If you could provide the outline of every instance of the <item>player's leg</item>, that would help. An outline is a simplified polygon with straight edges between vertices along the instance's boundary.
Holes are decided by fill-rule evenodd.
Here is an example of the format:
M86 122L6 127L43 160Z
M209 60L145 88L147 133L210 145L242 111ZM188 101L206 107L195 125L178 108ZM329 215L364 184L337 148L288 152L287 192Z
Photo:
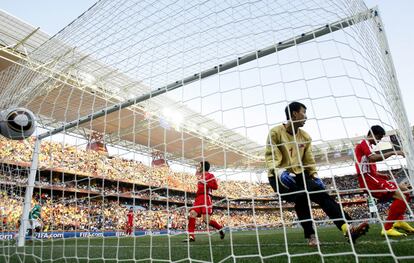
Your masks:
M188 239L184 240L184 242L193 242L195 241L195 237L194 230L195 232L196 219L199 214L200 207L194 207L190 210L188 218Z
M396 183L383 179L382 177L374 176L368 173L367 173L359 177L360 185L369 191L373 197L383 201L393 199L393 201L388 211L387 222L383 224L385 225L381 232L381 235L385 235L393 237L401 237L406 235L393 228L394 223L402 219L405 212L406 208L405 202L403 201L405 197L398 192L398 187Z
M309 240L308 241L308 245L311 246L317 246L318 244L318 240L317 240L315 235L315 231L313 227L313 223L311 219L311 213L310 208L308 204L309 203L307 195L304 193L299 193L301 194L297 194L294 209L295 207L295 210L301 225L304 230L304 237Z
M315 193L311 191L316 191L323 190L310 178L306 180L307 188L311 201L317 203L321 208L328 216L334 223L337 227L345 236L349 240L356 241L359 237L363 235L367 232L369 228L369 224L367 222L363 222L357 225L351 226L348 225L345 220L353 220L346 212L342 210L339 204L330 196L325 192L317 192Z
M342 211L340 205L330 196L326 193L322 192L319 193L310 193L309 195L311 200L319 205L321 208L328 216L334 223L337 227L338 229L342 229L342 226L346 223L344 219L351 220L353 219L344 211Z
M212 209L210 205L209 207L207 213L202 214L203 221L210 226L218 230L219 230L220 238L224 240L225 234L223 230L223 226L218 223L218 222L211 218L212 213Z
M294 207L299 220L301 225L304 230L304 236L308 241L309 246L317 246L317 241L315 237L315 233L311 219L309 203L306 193L296 193L290 190L285 187L277 180L275 176L267 178L269 179L269 183L273 189L276 193L280 193L282 199L288 202L292 202L296 205ZM302 185L303 190L303 184L301 180L299 180L299 185Z
M33 235L33 230L30 226L28 229L28 236L30 239Z
M202 213L203 221L210 226L218 230L220 230L224 227L218 223L211 217L212 213L213 212L211 199L207 201L207 205L203 207L202 208Z
M406 206L404 200L397 194L396 194L392 196L394 197L394 198L390 206L386 220L384 224L384 228L381 232L381 235L386 235L392 237L401 237L406 236L406 234L398 231L397 228L404 228L402 227L407 226L411 227L406 223L402 221L398 221L402 219L404 214L406 210Z
M315 232L313 228L313 224L311 218L311 214L308 197L307 197L306 193L300 193L296 195L295 203L294 207L300 223L304 230L304 237L308 239L312 237L311 236L315 234Z
M315 236L315 231L313 227L313 223L311 219L311 207L309 206L310 202L307 193L303 192L298 192L300 193L295 193L292 197L294 201L295 205L294 207L300 223L304 230L304 235L307 240L308 238L308 244L311 246L316 246L318 242ZM296 175L297 189L295 190L305 190L303 180L304 176L301 174ZM279 183L279 187L283 188L283 185ZM290 196L288 195L285 197L290 198Z
M381 232L381 235L386 235L392 237L401 237L406 236L406 234L398 231L397 229L393 227L395 223L402 219L405 213L406 209L406 204L404 200L406 197L398 190L398 186L393 181L379 180L380 185L374 185L370 186L369 190L382 190L378 191L372 192L372 195L382 200L386 200L393 199L393 200L390 206L384 227ZM406 225L401 223L400 225ZM397 223L396 226L400 226Z
M33 234L34 230L33 232L34 226L34 221L33 219L29 219L28 231L28 235L29 239L32 239L34 232Z
M127 223L126 229L126 233L127 235L131 235L132 233L132 225L131 225Z
M395 233L395 231L402 230L407 233L414 234L414 228L406 222L404 220L404 215L407 209L407 205L410 201L410 197L409 194L403 194L409 189L407 183L400 183L399 187L401 191L395 191L392 197L394 198L389 210L387 221L384 225L385 230L382 234L386 234L390 236L400 236L404 236L404 233L398 232L402 234ZM394 222L394 220L398 220Z
M28 234L29 240L32 240L36 238L35 233L40 233L43 229L43 225L40 219L30 219L29 222L29 226L28 230L29 230Z
M37 226L35 229L35 233L39 233L42 232L42 227L41 226Z

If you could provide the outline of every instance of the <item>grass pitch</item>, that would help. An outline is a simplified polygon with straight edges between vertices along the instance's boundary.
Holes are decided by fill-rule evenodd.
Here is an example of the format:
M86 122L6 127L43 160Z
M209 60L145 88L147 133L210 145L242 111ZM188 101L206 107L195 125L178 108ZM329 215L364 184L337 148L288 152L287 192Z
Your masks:
M287 229L286 239L282 229L272 230L226 232L226 238L222 241L216 233L210 236L206 234L198 234L196 242L190 244L181 242L186 235L107 238L96 238L45 240L30 241L24 248L16 248L14 241L0 241L0 262L10 263L21 262L28 263L35 262L94 263L107 262L229 262L290 262L332 262L414 262L414 236L391 240L387 242L385 238L380 236L380 227L373 225L366 236L361 237L355 246L351 246L344 238L339 230L333 227L319 228L318 233L321 244L319 248L308 247L304 238L302 229Z

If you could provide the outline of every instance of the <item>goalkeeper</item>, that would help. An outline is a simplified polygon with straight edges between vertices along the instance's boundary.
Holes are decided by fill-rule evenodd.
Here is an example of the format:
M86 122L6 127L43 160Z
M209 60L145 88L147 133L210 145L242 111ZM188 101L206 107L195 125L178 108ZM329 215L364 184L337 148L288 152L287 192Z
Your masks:
M344 219L349 220L353 220L346 212L342 210L338 203L324 191L325 187L323 182L317 175L316 165L311 150L311 137L304 131L299 128L303 127L307 119L306 114L306 106L298 102L292 102L285 109L287 123L279 125L271 129L267 138L265 157L268 170L269 182L275 192L279 193L283 200L294 203L294 207L301 225L304 230L304 235L310 246L318 246L318 240L316 239L311 216L310 203L308 198L313 202L317 203L349 241L354 241L368 231L369 225L365 222L355 226L349 226Z

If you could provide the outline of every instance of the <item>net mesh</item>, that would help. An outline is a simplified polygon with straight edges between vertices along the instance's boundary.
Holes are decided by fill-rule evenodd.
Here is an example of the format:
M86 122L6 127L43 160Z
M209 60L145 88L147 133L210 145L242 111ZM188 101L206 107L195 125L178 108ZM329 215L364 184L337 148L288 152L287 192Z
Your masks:
M388 237L378 238L386 220L389 203L379 202L373 206L372 192L360 189L356 177L353 148L359 143L372 125L382 125L395 140L383 139L376 149L395 151L401 144L406 158L394 157L378 164L378 169L397 181L412 181L414 154L412 132L407 119L381 20L376 9L367 8L362 0L194 1L150 1L100 0L53 37L40 32L29 35L32 27L2 13L0 58L3 64L0 74L0 108L26 107L36 114L39 151L34 151L36 136L21 141L0 138L0 182L2 223L0 261L13 262L50 261L55 262L145 262L149 261L202 262L260 262L318 260L325 262L342 256L345 261L363 261L374 256L376 260L412 260L414 256L407 248L414 242L408 237L395 243ZM304 128L312 137L313 151L319 174L326 186L326 190L353 219L349 223L370 222L372 231L357 244L347 242L319 206L309 203L320 244L310 248L303 235L293 204L285 201L269 186L264 158L265 143L270 129L285 122L284 107L293 100L307 104L308 119ZM225 227L226 237L221 241L218 232L199 220L196 227L197 243L180 243L188 234L188 215L196 195L195 165L205 159L212 163L212 172L219 182L219 188L213 194L214 214L210 217ZM34 187L31 207L41 205L41 218L26 219L29 228L39 224L33 236L28 236L24 247L16 247L15 237L22 217L25 190ZM406 202L408 223L413 216L410 202ZM20 26L12 34L9 25L13 23ZM127 213L131 210L133 223L129 225ZM31 172L35 183L30 185L28 178ZM123 102L132 101L126 108Z

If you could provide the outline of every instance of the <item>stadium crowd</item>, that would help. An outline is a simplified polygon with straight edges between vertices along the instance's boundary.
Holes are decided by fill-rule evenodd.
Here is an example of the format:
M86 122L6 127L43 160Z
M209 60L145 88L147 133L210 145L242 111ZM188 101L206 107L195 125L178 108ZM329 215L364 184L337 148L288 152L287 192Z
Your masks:
M49 141L42 142L39 157L39 168L76 174L138 184L155 187L163 187L188 192L195 192L196 178L193 174L177 172L171 171L167 166L155 167L149 167L138 161L108 156L107 154L95 151L80 149L73 146L63 145ZM0 137L0 161L4 163L26 164L28 166L32 158L33 144L33 140L29 139L24 141L13 141ZM215 193L216 196L225 196L231 198L235 198L249 196L268 196L273 194L268 184L258 184L239 181L229 181L221 180L220 187Z
M116 182L106 181L103 186L101 179L89 180L92 178L87 177L82 180L62 181L59 176L54 177L50 180L45 176L40 176L39 180L35 180L35 186L45 189L49 189L71 191L85 190L91 194L107 196L135 197L150 200L168 201L170 202L191 204L194 198L191 196L179 191L168 191L164 188L158 189L149 189L148 187L140 189L133 189L132 185L127 186L119 185ZM249 208L252 198L248 197L237 199L215 196L214 201L217 206L225 206L230 205L230 207ZM14 185L23 185L27 184L28 179L27 175L17 175L13 173L7 173L4 172L0 172L0 182L15 183ZM338 201L345 202L363 202L367 196L363 194L344 194L339 196L335 195L335 197ZM275 195L264 198L254 198L257 207L273 207L278 205L277 197ZM285 206L290 204L284 204Z
M172 171L167 166L155 167L149 167L138 161L125 159L117 157L111 157L104 153L90 150L79 149L73 146L63 145L50 141L43 141L41 147L41 151L39 157L40 165L40 169L57 171L122 182L131 183L154 187L160 187L192 193L194 193L197 180L193 174ZM213 193L215 196L232 198L255 197L266 197L273 196L274 193L268 183L252 183L241 181L221 180L219 189ZM0 161L4 163L26 164L27 167L32 159L33 140L17 141L10 140L0 137ZM336 189L340 190L357 189L357 181L350 175L346 176L335 177L335 185L332 178L325 178L323 179L328 189ZM127 192L131 190L119 188L111 189L111 185L98 191L107 191L112 193ZM56 185L60 184L63 187L79 187L80 184L74 185L74 182L69 182L55 181ZM99 188L89 184L88 186L91 190ZM49 184L48 180L41 180L42 183ZM219 179L221 175L216 175Z
M173 172L167 167L149 167L137 161L114 157L95 151L79 149L71 146L46 141L41 144L41 152L39 157L40 169L59 173L74 174L70 180L62 176L39 176L35 183L37 187L59 187L70 193L63 196L43 196L42 220L44 224L43 231L56 230L123 230L126 223L126 215L131 203L126 201L120 201L119 196L123 195L138 198L165 201L167 200L182 203L170 204L167 209L166 202L148 205L149 201L134 205L134 225L137 230L156 230L165 229L169 220L171 221L171 229L186 230L188 206L192 199L182 192L195 193L197 180L193 174ZM251 183L239 181L221 181L219 190L214 193L216 202L223 208L229 205L240 209L215 209L213 217L221 224L231 227L250 227L255 225L274 227L283 224L297 225L295 215L290 205L282 204L283 210L281 215L279 200L267 198L275 195L267 183ZM23 169L18 173L6 171L5 167L12 165L28 167L32 157L33 140L13 141L0 137L0 161L3 165L3 172L0 172L0 216L3 229L15 230L21 214L21 196L18 192L18 186L27 184L27 175ZM355 219L369 218L369 211L365 202L366 196L360 193L355 195L351 193L340 197L342 202L349 202L353 204L344 208ZM354 174L340 177L323 179L328 189L358 189ZM321 209L313 209L314 219L322 222L329 221ZM80 190L96 194L88 197L74 198L70 195ZM252 197L258 198L255 202L256 207L265 206L276 209L252 209ZM388 204L380 204L381 215L385 209L381 209ZM107 197L117 196L116 201ZM167 187L170 191L166 192Z
M136 230L161 230L167 228L167 221L171 221L170 229L179 230L186 230L186 215L190 206L181 206L171 205L167 208L165 204L152 205L142 204L133 206L121 203L117 201L99 198L80 198L76 199L71 196L55 198L43 194L41 219L44 225L42 231L99 231L124 230L126 222L126 215L130 207L134 207L134 226ZM250 209L234 210L216 209L213 216L218 222L228 227L239 228L249 228L257 226L264 227L279 227L283 224L293 226L297 225L295 213L291 208L283 208L282 217L279 209L275 207L277 209L257 210ZM17 195L12 195L3 191L0 195L0 217L2 221L1 230L16 230L22 209L21 200ZM363 203L345 207L346 211L355 219L366 219L370 218L367 204ZM313 209L313 219L321 224L330 224L329 220L321 209ZM379 204L381 216L385 216L384 209L388 204ZM199 230L206 227L198 224Z

